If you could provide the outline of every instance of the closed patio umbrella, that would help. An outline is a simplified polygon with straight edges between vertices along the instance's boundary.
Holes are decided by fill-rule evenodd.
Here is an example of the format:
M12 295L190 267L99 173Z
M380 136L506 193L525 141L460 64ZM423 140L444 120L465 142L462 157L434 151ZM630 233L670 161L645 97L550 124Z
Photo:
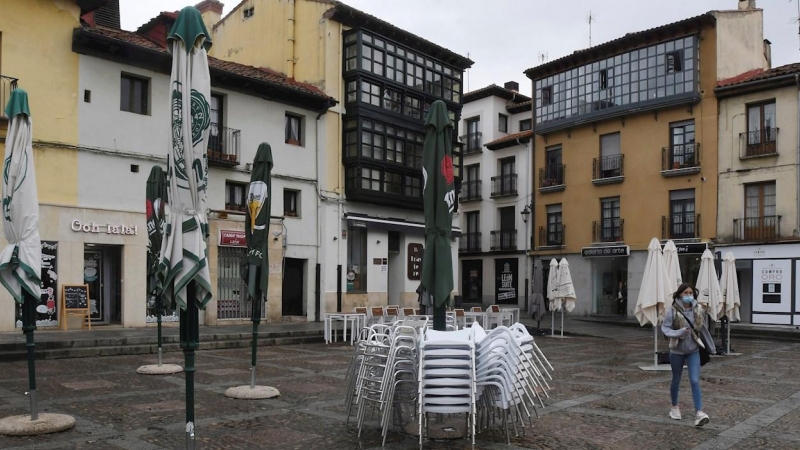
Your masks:
M561 299L559 296L558 288L559 272L559 266L557 261L554 257L549 264L549 268L547 288L547 296L549 300L549 307L551 314L551 336L554 336L554 321L555 311L561 308Z
M532 285L530 303L528 306L528 312L532 318L538 319L539 323L546 310L544 302L543 289L543 276L542 263L540 259L537 259L534 263L533 268L532 281ZM540 328L537 322L537 329Z
M735 262L735 258L732 252L728 251L723 259L720 286L722 290L723 300L723 313L728 319L727 354L731 355L730 342L730 323L736 321L740 321L740 294L738 286L738 279Z
M433 103L425 121L425 138L423 148L423 179L424 183L423 194L426 240L422 269L421 284L424 289L433 296L434 310L434 330L444 331L446 327L445 318L445 307L453 289L451 242L452 216L455 206L455 195L452 156L452 139L453 125L449 118L444 101L438 100Z
M674 292L682 283L682 278L678 253L677 248L672 240L670 240L663 246L663 255L669 280L671 280ZM671 307L671 301L668 305L664 305L667 309Z
M575 309L576 300L576 296L574 287L568 262L566 258L562 258L558 266L558 273L557 295L561 303L561 330L560 337L564 338L564 316L565 310L570 312Z
M702 255L700 268L696 287L699 292L697 302L706 306L708 314L712 320L717 321L721 315L720 312L722 300L722 295L714 264L714 257L710 249L706 249Z
M167 230L160 255L159 276L164 289L163 296L170 305L174 301L180 309L180 343L185 355L186 391L186 446L193 450L195 435L194 410L194 366L195 351L199 344L199 324L198 309L204 309L211 297L211 288L207 254L208 226L206 212L208 173L206 149L210 127L210 77L206 52L211 45L211 36L205 27L200 13L195 7L185 7L179 14L167 37L169 47L173 58L170 82L170 99L172 110L170 121L171 150L168 158L170 212L167 223Z
M641 285L634 314L642 327L648 323L652 324L654 331L654 360L652 368L639 366L646 370L658 367L657 353L658 349L658 326L663 320L666 306L672 304L672 294L677 288L673 286L673 282L668 273L658 238L653 238L648 246L648 256L645 266Z
M32 146L32 122L27 93L22 89L14 89L4 112L10 120L6 135L2 187L2 204L4 236L8 243L0 255L0 280L21 308L23 320L23 332L26 338L29 385L30 416L13 416L0 421L0 434L39 434L67 429L74 425L74 418L59 414L38 414L36 382L34 331L36 327L37 308L41 299L40 284L40 275L42 260L39 230L39 206ZM65 316L59 320L67 320Z

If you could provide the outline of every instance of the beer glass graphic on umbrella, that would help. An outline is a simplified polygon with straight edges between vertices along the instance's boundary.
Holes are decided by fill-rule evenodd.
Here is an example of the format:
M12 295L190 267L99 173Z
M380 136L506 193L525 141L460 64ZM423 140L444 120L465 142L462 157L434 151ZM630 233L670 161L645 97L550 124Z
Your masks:
M262 229L266 226L262 225L257 227L255 223L256 219L263 207L267 196L267 192L268 192L266 183L259 181L250 183L248 195L248 206L250 213L251 222L250 224L251 230Z

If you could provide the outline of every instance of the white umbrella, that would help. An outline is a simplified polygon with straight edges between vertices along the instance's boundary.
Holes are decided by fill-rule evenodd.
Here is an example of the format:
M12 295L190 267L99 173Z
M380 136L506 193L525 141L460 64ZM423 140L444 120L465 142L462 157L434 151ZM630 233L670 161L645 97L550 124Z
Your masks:
M735 262L735 258L732 252L728 251L725 255L722 264L722 271L720 283L723 296L723 310L728 319L727 354L731 354L730 345L730 336L731 322L740 320L740 315L739 311L740 305L740 299Z
M170 149L168 161L170 211L167 222L167 233L163 241L160 255L159 278L162 282L163 296L169 305L174 300L180 309L181 331L181 346L185 353L186 393L186 447L193 450L195 437L194 408L194 358L199 339L198 309L203 309L211 297L211 289L207 247L208 225L206 213L206 200L208 184L208 169L206 157L206 147L210 129L210 77L207 52L211 45L210 35L205 26L200 13L195 7L185 7L179 14L167 37L172 59L170 86L171 118Z
M551 311L555 311L561 307L561 300L558 294L559 266L557 261L553 257L549 264L549 273L547 287L547 296L550 302L549 305Z
M672 281L669 277L658 238L653 238L648 247L648 258L644 269L642 281L635 309L635 315L642 327L648 323L653 324L654 334L654 360L653 367L658 367L657 361L658 343L658 325L663 319L666 306L671 304L673 291L677 288L672 286Z
M569 267L569 264L566 258L562 258L559 264L558 296L560 299L565 309L570 312L575 308L576 296L574 287Z
M669 240L665 245L663 249L663 254L669 280L672 280L673 292L683 283L677 249L673 241Z
M720 317L720 308L722 301L722 295L719 281L716 275L714 264L714 258L712 252L707 248L702 255L700 268L696 287L699 293L697 302L706 306L708 315L715 321Z

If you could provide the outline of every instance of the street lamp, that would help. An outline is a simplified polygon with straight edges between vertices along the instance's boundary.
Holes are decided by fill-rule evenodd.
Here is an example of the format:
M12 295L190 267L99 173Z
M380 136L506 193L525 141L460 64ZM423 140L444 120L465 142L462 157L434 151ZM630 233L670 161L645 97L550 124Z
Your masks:
M524 295L525 303L523 308L525 309L529 308L528 302L529 300L529 263L529 245L530 239L528 233L528 221L531 214L531 205L527 204L521 212L522 218L525 225L525 272Z

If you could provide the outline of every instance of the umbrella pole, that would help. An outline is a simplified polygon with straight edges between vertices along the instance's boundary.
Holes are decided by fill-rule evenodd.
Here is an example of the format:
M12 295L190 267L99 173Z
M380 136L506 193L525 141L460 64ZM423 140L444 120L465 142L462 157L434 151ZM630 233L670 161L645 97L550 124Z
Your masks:
M261 307L261 296L258 281L260 278L260 269L254 264L249 264L249 275L248 282L255 286L255 292L251 288L250 292L253 303L252 310L252 323L253 321L252 336L251 365L251 379L250 388L255 390L257 353L257 346L258 328L260 323Z
M731 326L731 322L732 321L728 320L727 329L727 348L726 355L728 355L731 353L730 340Z
M563 339L564 333L564 307L562 304L561 315L561 336Z
M551 311L551 336L554 336L554 324L555 310Z
M22 303L23 323L23 332L26 338L27 357L29 377L29 390L28 394L30 399L31 417L31 421L38 421L38 409L35 370L35 354L34 331L36 328L36 313L37 299L29 294L25 289L22 289L23 305ZM66 318L61 319L66 321Z
M194 424L195 420L194 407L194 384L195 362L195 351L199 345L199 320L196 299L196 290L195 281L190 281L187 286L186 305L186 309L180 311L180 323L181 347L184 351L185 360L186 406L186 450L194 450L195 432Z
M657 361L658 355L658 348L657 344L658 342L657 335L657 331L658 329L656 325L653 325L654 335L654 367L658 367L658 359Z
M155 292L156 298L157 329L158 355L158 366L161 367L162 365L162 325L163 305L163 301L158 293L159 292Z

